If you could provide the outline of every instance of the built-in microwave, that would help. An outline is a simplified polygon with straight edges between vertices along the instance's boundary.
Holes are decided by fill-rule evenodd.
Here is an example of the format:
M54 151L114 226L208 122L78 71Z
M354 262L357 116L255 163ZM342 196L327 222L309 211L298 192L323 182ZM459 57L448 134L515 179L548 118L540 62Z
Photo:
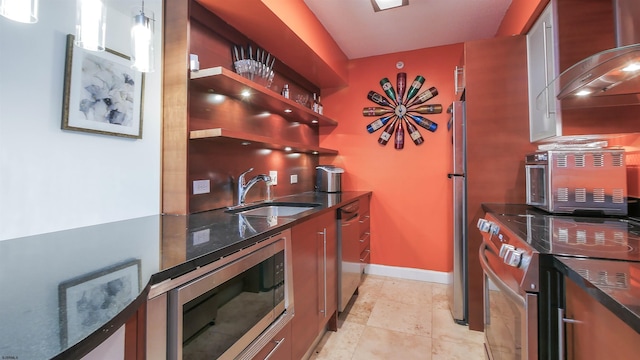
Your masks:
M232 254L213 263L162 284L151 292L147 307L147 358L176 360L185 359L224 359L249 358L263 347L264 339L269 339L279 331L293 315L293 294L291 288L291 261L287 251L290 247L290 229Z

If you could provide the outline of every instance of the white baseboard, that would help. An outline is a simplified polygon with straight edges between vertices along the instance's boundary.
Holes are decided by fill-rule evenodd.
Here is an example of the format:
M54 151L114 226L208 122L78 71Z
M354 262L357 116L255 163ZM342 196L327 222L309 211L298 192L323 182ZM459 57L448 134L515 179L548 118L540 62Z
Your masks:
M404 279L438 283L444 284L448 284L452 283L452 273L442 272L412 268L398 267L374 264L370 264L365 267L365 273L375 275L399 278Z

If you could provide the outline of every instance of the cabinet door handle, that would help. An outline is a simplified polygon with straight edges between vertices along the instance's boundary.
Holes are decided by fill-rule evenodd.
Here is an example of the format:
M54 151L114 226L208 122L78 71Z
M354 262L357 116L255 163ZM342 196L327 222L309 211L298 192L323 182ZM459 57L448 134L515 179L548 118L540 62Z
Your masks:
M456 66L454 70L454 91L457 96L458 93L458 66Z
M276 345L275 346L267 355L264 359L264 360L268 360L277 350L282 344L285 340L285 338L280 339L282 340L277 340L275 341Z
M564 318L564 309L560 308L558 310L558 349L559 353L558 359L563 360L564 358L564 343L565 345L564 325L565 323L572 324L580 324L584 322L574 319Z
M324 298L323 305L323 309L320 310L320 313L324 314L325 318L327 315L327 229L324 227L323 231L318 233L323 235L323 275L324 289L323 294Z
M543 64L544 62L545 88L545 105L546 117L549 118L551 113L549 108L550 104L549 97L549 80L548 57L548 46L547 33L547 29L551 29L551 26L548 26L546 20L543 24L543 47L544 59Z

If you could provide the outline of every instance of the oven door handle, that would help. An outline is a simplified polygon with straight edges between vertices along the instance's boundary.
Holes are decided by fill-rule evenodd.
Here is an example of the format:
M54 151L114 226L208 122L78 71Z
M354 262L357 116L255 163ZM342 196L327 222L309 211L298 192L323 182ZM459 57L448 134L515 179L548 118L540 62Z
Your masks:
M485 255L485 251L490 251L486 243L483 242L479 250L479 256L480 264L484 272L494 285L507 296L520 305L526 308L526 299L515 291L504 282L500 278L494 271L489 264L487 259Z

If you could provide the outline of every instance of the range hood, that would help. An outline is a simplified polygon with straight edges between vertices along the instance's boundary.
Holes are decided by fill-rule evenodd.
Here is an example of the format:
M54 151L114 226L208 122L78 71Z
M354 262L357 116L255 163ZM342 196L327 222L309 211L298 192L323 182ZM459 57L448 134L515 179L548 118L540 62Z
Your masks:
M615 8L616 38L617 44L616 48L604 51L591 56L574 65L559 75L554 82L558 100L586 97L602 97L616 95L631 95L631 102L637 102L640 97L640 0L613 0Z

